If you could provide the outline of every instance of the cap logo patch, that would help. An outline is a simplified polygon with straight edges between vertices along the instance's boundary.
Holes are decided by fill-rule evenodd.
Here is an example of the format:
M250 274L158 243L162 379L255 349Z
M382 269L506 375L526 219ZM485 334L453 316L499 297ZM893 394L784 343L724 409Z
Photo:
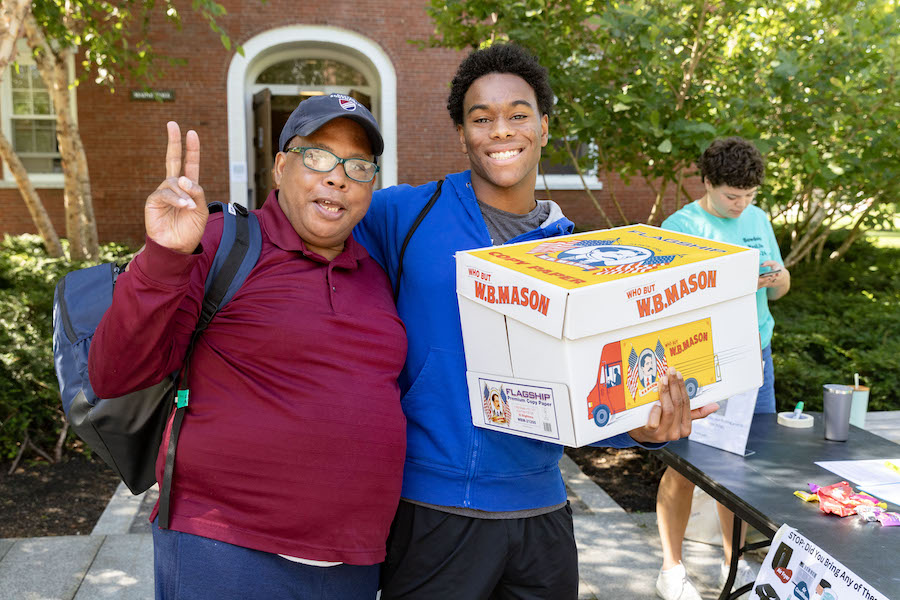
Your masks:
M357 107L357 103L353 100L349 99L339 99L339 103L342 108L347 111L355 111Z

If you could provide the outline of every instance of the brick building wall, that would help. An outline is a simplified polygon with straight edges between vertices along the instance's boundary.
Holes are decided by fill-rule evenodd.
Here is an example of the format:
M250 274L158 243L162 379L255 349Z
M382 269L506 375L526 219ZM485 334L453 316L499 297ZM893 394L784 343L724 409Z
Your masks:
M186 62L183 66L167 66L152 84L153 89L174 90L174 102L146 102L130 100L130 91L137 87L120 81L115 94L88 81L77 88L78 119L88 159L100 241L138 242L143 239L142 208L145 197L155 189L163 177L167 120L177 120L183 131L193 127L201 139L201 182L208 201L229 199L226 78L234 52L225 50L216 35L182 3L183 29L176 30L158 21L151 26L151 40L157 51ZM468 166L445 108L450 79L464 53L441 49L420 49L408 40L426 40L433 30L422 1L417 9L402 1L303 3L301 11L293 0L269 0L265 3L224 1L228 14L219 21L238 45L265 31L291 24L330 26L355 32L376 42L390 58L397 76L398 181L417 185ZM644 220L652 203L652 193L636 179L628 190L615 178L603 178L605 189L597 195L610 216L615 215L607 190L614 188L630 220ZM16 187L0 188L0 233L36 232L29 215ZM583 192L554 192L553 196L581 227L601 227L605 224ZM42 189L38 191L59 233L64 236L63 199L60 189Z

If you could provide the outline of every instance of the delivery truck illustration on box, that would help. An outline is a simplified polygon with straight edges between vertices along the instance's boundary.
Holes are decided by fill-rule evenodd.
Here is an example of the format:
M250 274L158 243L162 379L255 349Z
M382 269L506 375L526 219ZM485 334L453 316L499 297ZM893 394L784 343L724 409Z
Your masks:
M721 378L718 359L713 347L713 339L710 319L706 318L651 333L608 343L602 349L596 384L587 397L588 419L592 419L600 427L606 426L616 414L656 401L659 397L659 381L671 365L682 374L688 395L692 399L706 386L719 382Z

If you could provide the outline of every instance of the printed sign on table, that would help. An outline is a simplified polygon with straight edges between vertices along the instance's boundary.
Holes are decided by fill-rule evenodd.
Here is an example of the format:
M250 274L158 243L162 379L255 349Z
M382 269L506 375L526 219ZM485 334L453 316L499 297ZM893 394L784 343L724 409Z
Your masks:
M720 409L706 418L693 421L689 440L697 442L724 450L744 457L751 423L755 407L757 389L751 391L736 395L724 401L719 401Z
M783 524L776 534L753 587L752 598L764 600L884 600L888 599L796 530Z

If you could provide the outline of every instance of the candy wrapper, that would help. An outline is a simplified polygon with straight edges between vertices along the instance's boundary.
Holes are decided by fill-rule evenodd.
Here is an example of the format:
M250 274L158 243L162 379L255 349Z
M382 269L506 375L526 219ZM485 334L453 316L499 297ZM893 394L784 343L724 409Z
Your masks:
M878 507L882 509L887 509L887 504L868 494L861 492L854 493L848 482L844 481L839 483L823 487L818 487L816 492L820 505L820 510L843 517L855 514L860 507ZM794 492L800 497L801 492ZM810 484L811 489L814 484Z
M855 508L857 513L863 520L869 522L875 522L882 513L885 512L882 508L875 506L862 505Z
M855 514L855 508L860 504L850 499L854 494L848 482L844 481L839 483L819 488L816 493L819 499L819 507L823 512L835 514L841 517L845 517Z
M859 505L878 506L880 501L874 497L862 492L858 492L852 495L851 495L849 499L850 501ZM883 507L886 508L886 505Z
M793 492L793 496L794 495L800 498L806 502L818 502L818 496L814 493L809 493L799 490Z
M841 517L844 517L852 515L856 513L855 507L847 505L829 496L820 496L819 508L824 512L827 513L835 514Z
M900 514L892 512L883 512L876 517L881 522L882 526L900 526Z

